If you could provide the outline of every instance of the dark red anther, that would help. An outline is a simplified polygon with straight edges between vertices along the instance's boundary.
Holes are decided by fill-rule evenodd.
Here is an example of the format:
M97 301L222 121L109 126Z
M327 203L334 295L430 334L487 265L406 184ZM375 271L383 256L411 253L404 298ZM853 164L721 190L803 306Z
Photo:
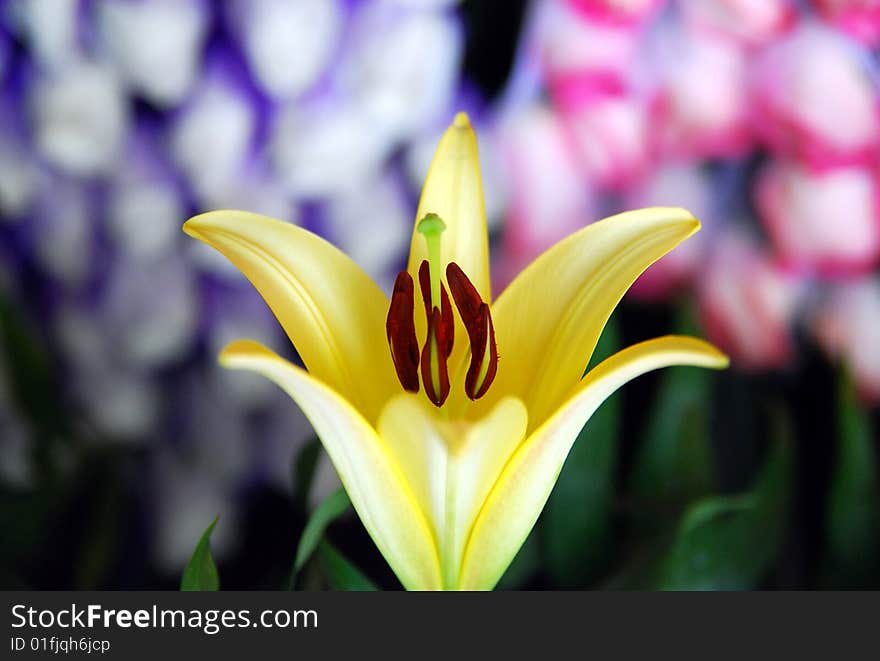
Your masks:
M421 374L426 393L431 402L440 408L446 400L450 391L447 361L452 345L452 323L446 323L439 309L435 306L428 318L428 325L427 338L421 356ZM432 361L431 354L432 350L440 350L441 354L436 357L437 378L439 390L435 388L432 372Z
M412 392L419 392L418 368L419 364L419 351L414 322L414 286L412 278L407 271L401 271L396 278L386 323L386 331L392 358L399 381L405 390Z
M467 396L473 400L481 398L489 389L497 373L498 357L493 323L488 305L484 303L480 306L479 321L475 325L474 332L468 331L471 344L472 357L465 381L465 389ZM488 363L485 368L485 374L480 378L486 359Z
M479 399L486 393L496 376L498 359L493 323L488 305L483 302L477 290L457 264L451 262L447 267L446 274L452 296L469 337L471 352L471 360L465 379L465 390L468 397L473 400Z
M421 354L421 375L427 396L437 407L442 406L448 396L450 389L447 361L452 351L454 340L454 320L452 308L445 286L440 282L440 307L432 299L432 293L429 262L423 259L419 269L419 282L425 309L427 322L427 338ZM435 349L438 353L433 362L432 353ZM434 367L437 371L436 375L431 372ZM435 388L435 375L438 387Z
M448 358L452 351L454 340L454 320L452 307L445 286L441 283L440 289L441 295L441 318L444 331L445 344L441 344L443 358ZM419 282L425 308L426 318L429 324L431 323L432 311L436 304L432 300L429 266L428 260L423 260L419 269Z
M427 260L423 260L420 265L418 275L420 288L424 304L426 317L430 320L433 305L431 291L429 262Z

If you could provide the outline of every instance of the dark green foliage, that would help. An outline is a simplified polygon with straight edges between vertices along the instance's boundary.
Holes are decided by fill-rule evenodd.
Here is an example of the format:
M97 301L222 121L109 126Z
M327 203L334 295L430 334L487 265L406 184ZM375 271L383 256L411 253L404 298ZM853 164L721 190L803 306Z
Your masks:
M662 589L747 589L756 587L767 574L780 551L786 528L792 476L792 450L790 442L783 438L775 442L752 489L745 494L706 497L689 507L682 518L671 546L659 564L655 587Z
M217 568L211 553L210 544L210 537L220 517L216 517L205 531L199 541L183 573L180 586L180 591L219 591L219 577Z
M873 585L877 588L880 571L880 491L877 479L877 459L873 442L875 437L870 415L857 401L852 383L847 375L842 375L838 388L836 453L827 510L828 559L830 571L841 586L850 587Z

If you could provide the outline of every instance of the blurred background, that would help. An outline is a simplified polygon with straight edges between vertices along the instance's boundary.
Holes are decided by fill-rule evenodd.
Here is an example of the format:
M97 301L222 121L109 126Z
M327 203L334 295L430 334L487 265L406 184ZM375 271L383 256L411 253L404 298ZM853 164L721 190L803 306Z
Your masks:
M270 381L218 368L215 355L228 340L249 336L295 358L277 322L241 274L179 229L191 214L217 208L242 208L294 222L335 242L387 289L404 262L419 190L439 134L457 110L468 111L479 136L496 292L536 255L567 234L613 212L654 204L687 207L703 221L703 230L644 273L611 320L595 358L658 333L687 332L707 337L732 355L732 369L719 374L678 367L640 378L603 405L576 443L538 525L502 582L501 588L880 588L880 493L877 482L880 387L880 3L875 0L462 0L0 0L0 586L7 588L174 588L203 530L220 515L211 541L223 588L400 587L351 511L329 525L324 550L291 582L293 558L307 517L340 484L302 414Z

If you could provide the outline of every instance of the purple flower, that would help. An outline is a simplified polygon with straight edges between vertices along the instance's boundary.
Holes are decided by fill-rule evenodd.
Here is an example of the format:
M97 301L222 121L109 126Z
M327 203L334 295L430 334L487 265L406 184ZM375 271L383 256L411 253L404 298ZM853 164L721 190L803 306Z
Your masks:
M306 92L320 80L336 56L341 44L347 17L343 2L336 0L235 0L227 4L227 23L240 45L256 83L267 95L280 99L296 98Z
M209 24L210 14L206 0L96 0L96 22L100 52L113 67L122 81L136 93L158 106L164 108L176 106L189 94L198 76L202 53L202 48Z
M28 106L37 148L46 161L77 177L92 177L109 174L117 164L129 124L128 103L119 80L110 69L93 61L79 60L69 64L63 71L56 70L45 75L38 75L30 89Z

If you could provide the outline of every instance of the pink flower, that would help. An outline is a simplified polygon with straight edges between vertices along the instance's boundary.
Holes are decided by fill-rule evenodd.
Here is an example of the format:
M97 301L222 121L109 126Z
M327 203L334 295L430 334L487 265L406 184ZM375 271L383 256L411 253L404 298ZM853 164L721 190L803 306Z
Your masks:
M789 363L795 351L789 329L801 295L801 286L797 279L781 270L766 255L741 235L731 234L723 237L715 245L716 251L699 283L698 302L701 320L710 340L729 353L736 364L745 369L754 370L780 368Z
M666 3L666 0L566 0L569 5L588 19L609 24L631 26L643 24L658 13Z
M653 100L634 95L613 94L593 99L576 106L568 106L562 113L564 123L584 177L588 183L603 189L621 190L645 176L654 163L656 152L656 138L653 123L656 112Z
M687 22L708 32L728 36L748 45L756 45L766 43L789 28L796 18L796 11L791 0L680 0L681 9Z
M696 166L668 166L657 170L645 184L626 198L625 208L636 208L654 206L683 206L703 222L703 230L695 236L684 242L651 266L631 287L628 294L639 300L653 301L662 300L689 283L704 261L707 243L711 238L711 191L706 173Z
M791 267L817 271L825 275L858 272L871 268L880 258L880 201L876 179L870 171L856 166L839 168L819 173L791 162L777 162L771 164L760 174L756 189L756 202L760 216L781 259Z
M857 40L870 47L877 47L880 43L880 1L876 0L813 0L813 4L817 12L827 21Z
M880 140L880 125L876 90L859 47L833 31L807 22L785 39L769 48L756 64L753 81L755 126L769 147L777 151L806 161L815 167L830 167L843 164L868 163L875 158Z
M591 191L580 176L570 142L556 115L543 105L520 109L505 119L500 128L500 148L503 161L507 165L510 196L507 218L504 231L505 263L498 265L503 285L536 256L565 236L584 225L595 216Z
M559 0L551 0L539 4L530 40L532 54L537 60L546 83L556 103L566 106L570 104L578 105L598 94L619 93L626 89L628 80L635 68L639 43L638 34L626 26L616 25L590 20L575 12L570 3Z
M659 57L661 86L658 110L662 131L665 153L690 158L733 157L743 155L752 145L752 133L748 110L747 73L747 58L741 47L731 43L711 38L698 32L685 33L677 30L668 32L662 42Z
M860 281L841 284L833 289L830 296L820 305L812 320L813 330L820 344L833 357L843 361L852 373L861 396L870 403L880 403L880 282L875 278L866 278Z

